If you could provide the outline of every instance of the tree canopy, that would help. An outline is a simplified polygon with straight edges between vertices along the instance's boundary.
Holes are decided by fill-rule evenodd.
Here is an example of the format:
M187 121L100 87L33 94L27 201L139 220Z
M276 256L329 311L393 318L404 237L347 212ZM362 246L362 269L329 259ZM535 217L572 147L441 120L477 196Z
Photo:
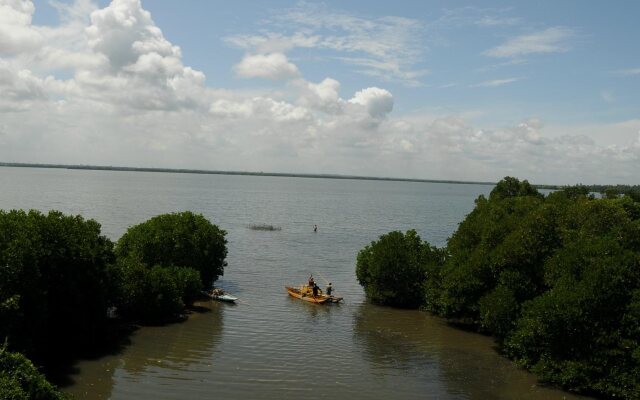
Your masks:
M192 268L199 272L204 287L209 288L218 277L224 273L225 260L227 253L225 232L201 215L187 212L165 214L154 217L143 223L130 227L117 243L116 253L119 258L134 258L149 266L157 266L168 267L172 266Z
M424 284L428 267L441 261L442 256L438 250L427 243L423 242L415 230L410 230L404 234L398 231L392 232L382 236L359 252L357 260L356 275L360 284L364 286L367 296L373 301L380 304L404 307L418 307L424 300Z
M114 259L112 242L100 233L100 225L92 220L85 220L79 216L66 216L54 210L45 215L37 211L0 211L0 336L7 339L12 348L24 350L32 354L44 355L72 345L77 348L94 343L106 321L106 311L110 298L111 278L107 267Z
M441 263L418 261L419 245L407 246L397 231L383 236L378 243L387 242L381 251L374 251L374 243L361 251L357 261L357 277L368 295L376 302L380 294L395 293L398 287L424 295L421 301L411 301L402 305L421 306L452 321L468 324L478 330L493 334L503 352L534 372L544 381L572 390L610 397L640 398L640 203L637 196L610 194L601 199L594 198L586 187L578 185L543 196L527 182L508 177L496 185L488 197L480 196L473 211L468 215L448 241L446 248L431 252L447 255ZM418 275L379 274L373 291L369 286L372 279L360 270L393 271L400 266L412 265L408 270L424 274L424 290L403 286ZM385 236L395 237L395 242Z

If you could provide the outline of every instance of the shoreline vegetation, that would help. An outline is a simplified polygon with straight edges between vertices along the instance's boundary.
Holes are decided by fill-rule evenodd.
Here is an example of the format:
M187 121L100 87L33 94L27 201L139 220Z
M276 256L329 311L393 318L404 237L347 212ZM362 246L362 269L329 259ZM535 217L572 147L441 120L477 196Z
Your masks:
M568 187L544 196L526 181L506 177L496 185L487 198L482 195L477 198L474 210L464 219L443 248L437 248L422 240L414 230L389 232L362 249L357 256L356 275L370 301L387 306L423 309L445 319L453 326L492 335L500 352L534 374L543 382L574 392L606 398L640 399L640 197L636 191L620 197L608 191L603 198L595 198L585 186Z
M34 366L44 366L45 370L55 370L72 360L107 349L127 336L135 325L158 325L182 320L195 301L223 274L227 252L225 232L199 214L184 212L159 215L132 227L115 243L103 235L98 222L53 211L44 214L38 211L0 210L0 340L4 343L0 348L0 399L65 399L65 395L57 391Z

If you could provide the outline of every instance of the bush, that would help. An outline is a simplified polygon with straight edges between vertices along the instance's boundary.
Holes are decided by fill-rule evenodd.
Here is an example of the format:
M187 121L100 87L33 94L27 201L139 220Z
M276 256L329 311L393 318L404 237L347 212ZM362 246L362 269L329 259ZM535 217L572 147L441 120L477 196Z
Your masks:
M195 300L201 297L203 289L199 272L192 268L178 267L170 267L169 272L173 278L181 296L182 302L186 305L192 305Z
M176 317L183 309L184 305L179 281L174 271L170 268L155 266L150 268L138 260L134 259L119 260L118 264L122 275L121 297L118 306L118 312L123 318L148 323L164 322Z
M640 398L640 248L637 241L640 226L630 199L621 198L574 203L565 216L563 238L564 245L545 263L546 279L552 289L525 304L522 316L517 322L516 330L507 338L505 348L509 355L538 374L544 380L576 391L595 392L609 397Z
M557 244L555 214L540 208L544 200L535 189L525 181L521 183L514 178L505 178L492 191L488 200L483 196L478 197L475 209L468 215L448 242L447 251L449 256L440 273L440 288L431 288L431 296L426 299L427 308L446 317L468 322L493 332L497 322L505 317L507 309L511 318L517 315L518 307L504 302L512 296L516 304L533 297L543 290L543 271L540 263ZM502 321L500 330L510 324ZM501 310L490 310L494 303ZM515 280L508 278L516 274L519 278ZM497 304L488 299L501 299ZM501 279L505 280L502 287L498 288Z
M225 231L212 224L202 216L189 212L182 212L156 216L145 222L128 229L118 242L116 248L116 253L119 258L126 259L137 259L148 266L176 267L185 267L192 268L199 272L203 287L209 288L218 277L223 274L227 252L225 235Z
M359 282L364 288L368 298L379 304L413 308L420 306L424 297L424 286L428 265L438 264L443 256L439 250L422 241L413 229L404 234L397 231L381 236L377 242L373 242L358 253L356 275Z
M45 378L26 357L19 353L8 352L5 348L0 348L0 399L15 400L65 400L67 397L61 393L51 384Z
M110 279L107 269L108 264L113 261L112 243L100 233L100 225L92 220L85 220L79 216L66 216L59 212L52 211L45 215L37 211L0 211L0 333L7 338L11 347L39 356L58 351L67 353L71 348L76 350L95 343L106 321L106 310L112 297Z

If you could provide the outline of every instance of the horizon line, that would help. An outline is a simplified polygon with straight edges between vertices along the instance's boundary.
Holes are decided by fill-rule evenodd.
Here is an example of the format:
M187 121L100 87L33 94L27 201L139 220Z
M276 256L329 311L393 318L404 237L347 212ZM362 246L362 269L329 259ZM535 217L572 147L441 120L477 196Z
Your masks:
M496 185L498 182L461 180L437 179L411 178L364 176L360 175L309 173L273 172L253 171L213 170L201 169L179 168L149 167L111 166L101 165L38 163L14 162L0 162L0 167L48 168L55 169L87 170L104 171L137 172L170 173L225 175L265 176L278 177L291 177L321 179L365 180L428 183L468 184L483 185ZM531 184L538 188L558 188L567 185L535 184Z

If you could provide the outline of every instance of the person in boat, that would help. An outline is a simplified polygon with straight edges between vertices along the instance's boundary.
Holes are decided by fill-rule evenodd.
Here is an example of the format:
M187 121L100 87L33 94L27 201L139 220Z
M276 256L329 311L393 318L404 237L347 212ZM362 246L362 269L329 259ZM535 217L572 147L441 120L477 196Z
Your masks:
M329 296L331 296L333 291L332 283L330 281L328 285L326 288L325 293Z
M314 283L313 287L312 287L313 292L313 296L315 297L317 296L319 291L319 287Z
M318 225L314 225L314 232L317 232L318 227L316 226Z
M308 280L308 286L311 288L313 288L315 284L315 281L312 275L313 274L311 274Z

